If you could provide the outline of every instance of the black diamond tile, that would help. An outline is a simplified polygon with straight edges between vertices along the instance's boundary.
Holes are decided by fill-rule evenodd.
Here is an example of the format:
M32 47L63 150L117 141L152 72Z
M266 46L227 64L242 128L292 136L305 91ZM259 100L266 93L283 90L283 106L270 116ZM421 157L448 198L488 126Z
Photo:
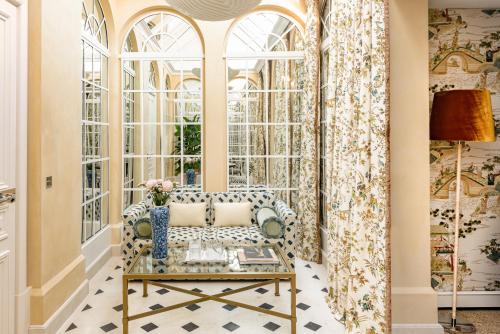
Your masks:
M128 290L128 295L130 295L136 292L137 291L131 288L129 289Z
M114 269L114 270L121 269L121 266L117 265Z
M306 304L302 303L300 303L297 305L297 309L298 308L305 311L306 310L310 308L310 306Z
M118 305L112 308L116 311L119 312L121 312L123 309L123 305L121 304L119 305Z
M149 323L140 327L144 330L144 331L149 332L158 328L158 326L153 323Z
M298 294L303 290L298 289L296 289L296 294ZM291 289L288 289L288 292L291 292Z
M232 322L230 322L228 323L223 326L222 327L231 332L232 332L240 327L240 326Z
M100 289L98 289L95 294L96 295L103 293L104 291Z
M265 304L262 304L258 307L263 308L265 308L263 309L269 310L273 308L274 308L274 306L267 303L263 303Z
M114 278L110 276L108 276L106 280L107 281L113 280Z
M156 304L149 307L152 311L153 310L159 309L165 307L160 304Z
M259 288L254 291L260 294L264 294L268 292L268 290L263 288Z
M190 291L201 293L203 291L197 288L195 288Z
M319 280L319 277L316 275L315 275L311 278L318 280Z
M223 306L223 308L229 311L231 311L235 309L236 308L238 307L236 306L234 306L232 305L227 304Z
M308 322L310 323L307 323L304 327L313 331L316 331L321 328L321 325L319 325L313 322Z
M158 290L155 292L161 295L163 295L169 292L170 291L164 288Z
M191 322L181 327L185 330L189 332L191 332L197 329L198 327L199 329L199 326Z
M73 323L71 323L68 328L67 328L65 332L68 332L72 330L77 328L77 326Z
M108 332L117 328L117 326L116 325L112 323L109 323L100 327L104 332Z
M311 265L310 264L306 264L305 267L310 269L311 267Z
M86 311L92 308L93 307L88 304L86 304L84 308L83 307L82 312L85 311Z
M324 287L321 291L325 293L328 293L328 290L325 288Z
M227 288L221 291L224 292L232 291L232 289L231 288Z
M192 304L188 306L185 308L191 311L195 311L200 308L202 308L198 305L196 304Z
M277 324L272 322L268 322L267 324L263 326L265 328L269 330L274 332L275 331L281 327L281 326Z

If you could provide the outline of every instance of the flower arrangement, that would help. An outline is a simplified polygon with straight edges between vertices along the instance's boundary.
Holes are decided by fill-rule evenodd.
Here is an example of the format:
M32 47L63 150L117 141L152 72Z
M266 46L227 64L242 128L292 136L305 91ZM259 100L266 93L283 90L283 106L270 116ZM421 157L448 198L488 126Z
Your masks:
M156 206L161 206L165 205L175 187L175 185L172 181L168 180L155 179L151 179L145 183L140 185L146 188L151 195L152 196L153 202Z

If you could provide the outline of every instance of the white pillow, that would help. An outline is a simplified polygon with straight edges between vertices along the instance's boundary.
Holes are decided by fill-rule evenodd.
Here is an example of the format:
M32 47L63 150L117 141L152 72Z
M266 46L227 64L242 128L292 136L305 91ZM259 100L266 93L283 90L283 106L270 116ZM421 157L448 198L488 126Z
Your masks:
M204 227L205 225L205 219L206 203L191 203L185 204L173 202L169 204L170 212L170 221L169 225L171 226Z
M251 226L251 202L245 202L243 203L214 203L215 217L214 226L218 227L231 226Z

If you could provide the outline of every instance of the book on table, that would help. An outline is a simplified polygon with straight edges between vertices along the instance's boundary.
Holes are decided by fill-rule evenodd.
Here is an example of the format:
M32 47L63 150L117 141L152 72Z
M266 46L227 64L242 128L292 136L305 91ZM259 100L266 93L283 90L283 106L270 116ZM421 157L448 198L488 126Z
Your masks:
M238 259L241 265L242 264L280 264L279 260L276 254L272 248L262 247L244 247L238 250Z

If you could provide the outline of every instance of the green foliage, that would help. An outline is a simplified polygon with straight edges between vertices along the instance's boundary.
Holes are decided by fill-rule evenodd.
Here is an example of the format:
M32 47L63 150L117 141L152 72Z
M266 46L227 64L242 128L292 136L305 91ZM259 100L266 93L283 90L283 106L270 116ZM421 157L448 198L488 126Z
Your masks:
M496 263L498 263L500 259L500 243L496 241L499 239L491 239L489 243L481 248L480 250L482 254L486 254L487 258L492 261Z
M442 211L439 209L435 209L430 211L431 217L440 219L439 226L442 226L448 229L454 224L455 216L455 209L447 209ZM469 234L477 230L476 226L480 225L483 221L479 220L472 219L467 222L463 223L463 227L459 228L459 238L465 238L467 234ZM460 214L460 219L463 218L463 214Z
M182 146L181 145L182 142L181 137L182 132L183 132L184 156L188 155L199 155L201 151L201 124L184 124L181 132L181 125L179 124L175 126L175 142L174 155L181 155ZM201 165L200 159L193 159L185 158L184 165L184 171L190 169L199 170ZM199 123L199 115L196 115L191 119L187 117L183 117L184 123ZM181 160L176 160L175 167L176 175L181 174Z

